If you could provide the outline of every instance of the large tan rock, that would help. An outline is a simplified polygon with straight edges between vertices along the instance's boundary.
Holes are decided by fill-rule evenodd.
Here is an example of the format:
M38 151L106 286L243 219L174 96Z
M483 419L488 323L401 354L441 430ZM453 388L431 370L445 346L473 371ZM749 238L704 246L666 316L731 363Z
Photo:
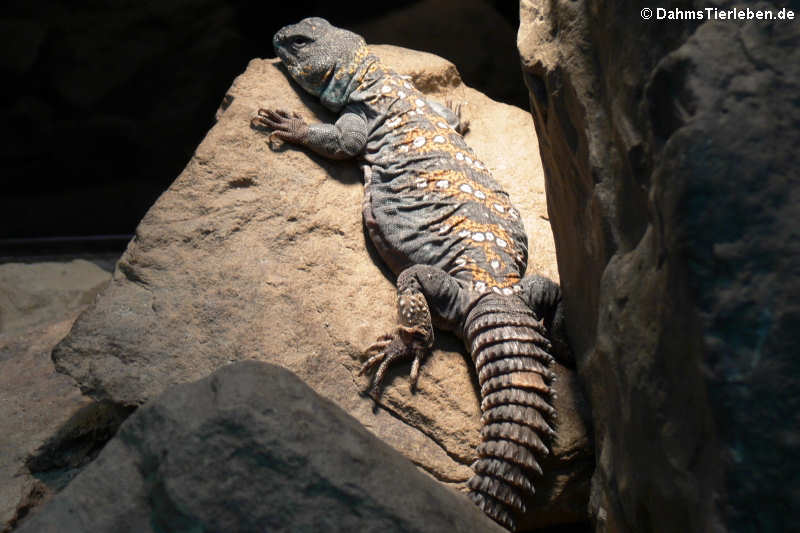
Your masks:
M254 60L231 88L215 124L183 172L146 215L117 267L112 283L53 353L59 369L74 377L86 394L121 405L137 406L177 383L198 379L231 362L252 359L276 363L296 373L316 391L342 407L373 432L441 482L460 485L472 475L469 467L479 440L479 410L475 379L460 342L450 335L439 334L434 352L422 369L417 394L409 393L406 368L393 369L378 408L359 392L366 383L357 374L363 349L395 325L394 283L363 234L360 209L362 189L356 163L329 161L290 146L270 147L267 137L249 129L249 120L260 106L298 110L309 119L333 120L317 102L290 83L274 60ZM510 193L523 215L530 241L530 270L557 279L554 248L547 218L540 160L530 148L536 141L530 115L512 106L499 104L464 86L452 64L434 56L382 45L376 52L435 98L463 102L471 124L468 141ZM583 520L592 465L591 448L581 411L583 403L568 369L558 368L562 375L559 400L561 427L548 477L537 484L538 493L552 514L539 514L550 523Z
M800 493L793 488L800 473L800 439L795 408L800 392L797 352L800 317L800 257L797 147L800 143L800 26L790 21L707 20L668 20L641 20L640 9L657 7L647 3L522 0L518 44L528 85L546 178L548 200L567 312L567 327L592 408L599 467L593 479L592 508L597 531L780 531L800 524ZM749 7L779 13L775 4L760 3ZM691 1L680 6L695 12L708 6Z

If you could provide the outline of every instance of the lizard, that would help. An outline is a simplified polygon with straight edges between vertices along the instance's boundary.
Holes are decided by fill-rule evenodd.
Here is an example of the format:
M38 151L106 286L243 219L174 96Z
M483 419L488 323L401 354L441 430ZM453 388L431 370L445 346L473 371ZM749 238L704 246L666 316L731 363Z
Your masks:
M312 17L280 29L273 37L274 50L291 78L339 117L335 123L308 123L297 113L279 109L258 109L250 127L333 159L359 158L364 175L363 219L368 235L382 259L396 275L398 324L395 330L380 337L368 349L359 374L372 373L369 389L376 398L388 368L398 362L411 360L410 387L416 389L420 366L434 345L434 325L459 335L472 357L480 385L482 418L481 441L467 486L471 500L494 520L513 531L534 491L532 477L542 474L539 462L548 452L556 427L554 357L565 347L560 286L541 276L523 277L527 261L527 239L519 212L463 138L467 122L461 119L460 106L453 109L425 97L407 77L395 73L372 54L361 36L334 26L322 18Z

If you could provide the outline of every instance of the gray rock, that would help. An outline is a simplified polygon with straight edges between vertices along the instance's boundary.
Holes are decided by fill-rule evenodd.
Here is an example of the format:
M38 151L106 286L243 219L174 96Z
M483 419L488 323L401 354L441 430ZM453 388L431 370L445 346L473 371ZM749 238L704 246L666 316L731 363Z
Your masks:
M800 474L800 438L795 407L800 396L800 365L796 356L800 321L800 257L797 148L800 144L800 28L795 21L641 20L640 9L653 4L561 0L548 3L524 0L518 41L546 174L549 206L567 312L567 325L592 408L599 466L593 480L592 507L598 531L782 531L800 523L800 493L795 488ZM774 3L757 3L748 8L780 12ZM691 1L679 7L695 11L708 5Z
M429 478L333 403L321 397L290 372L269 364L251 361L226 366L204 380L175 387L141 408L124 423L96 460L62 492L23 523L18 532L59 532L254 531L287 532L318 531L458 531L505 531L482 514L469 500Z
M378 436L443 483L461 485L471 476L470 466L479 442L479 404L475 381L459 340L441 333L433 354L423 366L416 395L409 392L406 367L392 370L378 409L359 392L367 382L357 376L363 349L396 324L395 286L365 237L362 226L360 173L354 161L329 161L290 146L270 146L267 137L249 129L249 120L260 106L296 109L312 120L332 120L319 104L289 82L274 60L254 60L234 83L213 127L183 172L146 215L117 267L112 283L52 354L60 370L74 377L85 393L115 405L138 406L176 383L196 380L231 362L253 358L278 364L294 372L317 392L336 403ZM530 115L512 106L496 103L463 85L453 65L435 56L388 46L378 46L376 52L435 99L462 102L472 128L466 139L510 193L523 215L530 242L530 271L557 278L552 236L546 216L543 176L538 155L528 149L536 143ZM567 369L561 368L562 429L553 451L556 464L536 486L545 507L563 510L550 517L557 523L585 519L592 454L582 410L583 401Z

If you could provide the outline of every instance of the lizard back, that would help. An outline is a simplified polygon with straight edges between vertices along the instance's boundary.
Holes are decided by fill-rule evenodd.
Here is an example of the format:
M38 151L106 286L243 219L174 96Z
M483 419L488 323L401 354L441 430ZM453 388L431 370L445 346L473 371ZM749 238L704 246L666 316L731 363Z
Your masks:
M373 55L366 58L371 63L362 81L350 97L351 106L363 106L369 129L364 159L369 168L365 174L365 218L370 224L370 233L389 266L398 273L412 264L426 264L441 268L480 293L489 290L511 294L514 286L522 277L527 263L527 238L518 210L511 204L509 196L493 178L485 164L479 159L449 121L441 106L430 101L405 77L383 67Z

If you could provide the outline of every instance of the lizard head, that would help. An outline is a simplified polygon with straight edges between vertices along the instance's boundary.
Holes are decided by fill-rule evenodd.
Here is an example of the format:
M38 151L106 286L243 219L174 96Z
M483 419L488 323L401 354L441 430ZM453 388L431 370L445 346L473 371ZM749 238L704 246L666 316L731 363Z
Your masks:
M305 19L296 24L285 26L276 33L273 39L274 49L292 78L308 92L319 97L325 106L337 112L346 103L347 97L357 84L364 72L363 63L368 54L366 44L363 38L356 34L333 26L324 19L315 17Z

